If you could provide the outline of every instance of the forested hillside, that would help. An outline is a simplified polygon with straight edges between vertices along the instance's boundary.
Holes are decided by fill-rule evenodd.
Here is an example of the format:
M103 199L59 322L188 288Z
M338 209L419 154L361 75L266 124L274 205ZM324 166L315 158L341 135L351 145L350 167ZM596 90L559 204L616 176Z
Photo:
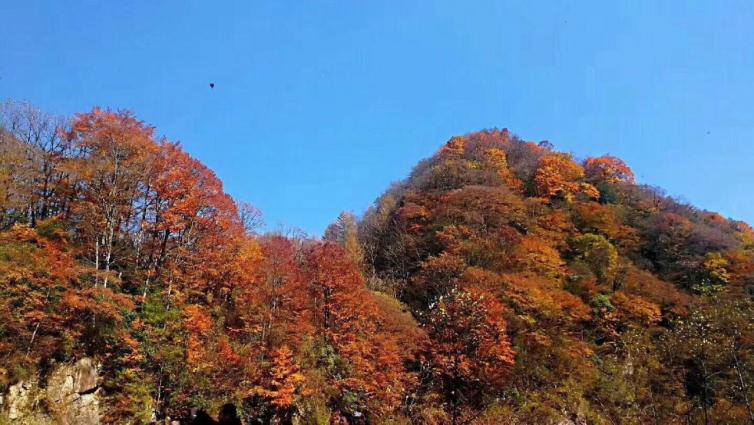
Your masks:
M43 382L57 366L91 358L100 366L101 381L95 389L102 423L137 424L187 417L193 407L215 415L229 402L245 424L754 424L754 231L749 225L676 201L651 186L637 184L630 168L618 158L607 156L578 160L546 143L527 142L502 129L451 138L433 157L420 162L405 181L394 184L360 217L343 212L320 239L289 232L259 233L261 214L250 204L231 199L213 171L129 113L98 109L69 118L56 118L23 103L7 102L0 109L0 395L22 383ZM54 402L40 396L25 407L57 419ZM0 423L25 423L24 416L9 417L9 402L0 405Z

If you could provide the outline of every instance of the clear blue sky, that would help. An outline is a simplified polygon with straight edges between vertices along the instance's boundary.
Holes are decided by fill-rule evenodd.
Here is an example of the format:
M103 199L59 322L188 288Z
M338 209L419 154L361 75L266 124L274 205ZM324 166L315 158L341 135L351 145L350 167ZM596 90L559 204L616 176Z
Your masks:
M57 1L9 0L0 2L0 97L29 101L50 112L65 114L89 110L93 105L129 109L215 170L233 196L252 202L264 211L269 228L284 223L317 235L343 209L360 213L393 181L404 178L419 159L430 155L451 136L491 127L507 127L528 140L550 140L559 149L573 152L579 157L609 153L625 158L643 182L657 185L693 204L754 223L754 1L626 1L614 7L603 1L301 1Z

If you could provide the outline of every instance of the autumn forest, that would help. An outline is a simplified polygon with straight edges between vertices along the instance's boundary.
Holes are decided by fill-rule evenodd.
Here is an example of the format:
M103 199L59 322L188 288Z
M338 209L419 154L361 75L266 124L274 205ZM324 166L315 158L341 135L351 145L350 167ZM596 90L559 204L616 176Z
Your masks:
M362 214L340 213L321 238L287 231L260 232L263 212L228 195L214 172L130 112L96 108L72 117L57 117L23 102L7 101L0 108L0 424L73 423L49 388L59 367L89 359L97 365L98 383L75 397L91 396L97 405L95 424L187 423L197 409L222 422L223 406L233 405L236 424L477 424L754 424L754 231L751 226L676 200L658 188L637 182L630 166L613 156L579 158L546 142L530 142L502 128L451 137L432 157L419 161L406 179L391 186Z

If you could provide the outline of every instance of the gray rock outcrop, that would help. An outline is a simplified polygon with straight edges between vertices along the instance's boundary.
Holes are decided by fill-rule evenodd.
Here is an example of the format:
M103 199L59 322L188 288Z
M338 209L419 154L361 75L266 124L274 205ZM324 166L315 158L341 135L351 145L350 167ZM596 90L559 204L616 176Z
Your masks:
M38 381L21 381L11 386L6 394L1 397L0 409L7 417L11 423L61 424L66 425L99 425L100 419L99 397L98 396L100 380L99 373L100 366L93 360L89 358L83 358L72 364L63 364L55 366L42 386Z

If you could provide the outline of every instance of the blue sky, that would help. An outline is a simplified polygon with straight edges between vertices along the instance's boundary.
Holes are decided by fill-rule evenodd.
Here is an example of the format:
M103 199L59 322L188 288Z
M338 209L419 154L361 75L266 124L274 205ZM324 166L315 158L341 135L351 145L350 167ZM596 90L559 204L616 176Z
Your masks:
M695 205L754 223L754 30L754 1L628 1L624 2L584 1L241 1L11 1L0 2L0 99L27 100L48 111L65 115L97 106L129 109L215 170L233 196L253 203L262 210L270 229L282 224L301 228L317 236L341 209L360 213L393 181L403 179L418 160L432 154L448 137L490 127L507 127L525 139L549 141L579 157L609 153L625 158L641 182L654 184Z

